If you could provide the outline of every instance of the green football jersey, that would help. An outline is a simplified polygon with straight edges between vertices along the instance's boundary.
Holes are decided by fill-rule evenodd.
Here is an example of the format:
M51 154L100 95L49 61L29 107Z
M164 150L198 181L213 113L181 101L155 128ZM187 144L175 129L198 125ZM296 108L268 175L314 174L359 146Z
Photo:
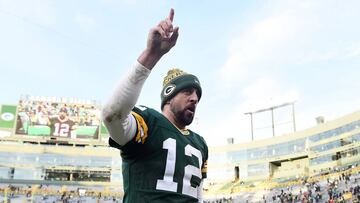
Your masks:
M132 113L136 119L137 123L137 133L133 139L123 146L118 145L110 138L110 145L121 150L124 193L123 203L162 202L166 203L173 202L198 202L198 188L202 179L206 177L208 153L208 148L203 138L190 130L186 135L179 130L166 118L160 113L152 109L144 107L135 107Z

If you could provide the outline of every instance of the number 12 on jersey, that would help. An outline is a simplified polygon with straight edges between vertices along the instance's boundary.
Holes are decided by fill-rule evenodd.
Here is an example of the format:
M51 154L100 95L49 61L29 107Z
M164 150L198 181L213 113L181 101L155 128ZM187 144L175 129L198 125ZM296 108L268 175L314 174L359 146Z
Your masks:
M157 179L156 189L161 190L176 192L178 187L178 183L174 181L174 177L176 160L176 140L172 138L167 138L163 143L163 149L167 149L167 157L165 170L164 174L163 179ZM184 168L184 174L183 181L182 194L184 194L197 198L197 187L192 187L190 181L193 175L201 179L201 169L195 166L191 165L186 165ZM194 156L198 158L200 168L202 165L202 156L201 152L197 149L188 144L185 147L185 155L190 157Z

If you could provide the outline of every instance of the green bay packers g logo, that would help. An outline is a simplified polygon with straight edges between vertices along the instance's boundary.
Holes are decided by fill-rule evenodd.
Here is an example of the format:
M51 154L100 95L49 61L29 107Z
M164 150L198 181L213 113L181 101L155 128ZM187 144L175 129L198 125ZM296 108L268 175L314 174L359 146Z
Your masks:
M5 112L7 113L3 113L1 116L1 119L5 121L10 121L14 120L15 117L13 113Z
M168 96L169 95L174 91L176 86L172 84L169 85L165 88L163 94L165 95L163 96Z

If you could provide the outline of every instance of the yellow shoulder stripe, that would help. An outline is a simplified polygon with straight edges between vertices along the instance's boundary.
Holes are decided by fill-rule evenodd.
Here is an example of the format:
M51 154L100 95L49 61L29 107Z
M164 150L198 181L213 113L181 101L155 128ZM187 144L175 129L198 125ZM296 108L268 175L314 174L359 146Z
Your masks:
M202 169L201 170L202 173L207 173L207 167L208 163L207 162L209 161L206 160L203 165Z
M132 114L135 118L137 122L137 133L135 139L135 141L144 144L145 141L148 135L148 128L146 123L142 116L138 114L135 112L131 112Z

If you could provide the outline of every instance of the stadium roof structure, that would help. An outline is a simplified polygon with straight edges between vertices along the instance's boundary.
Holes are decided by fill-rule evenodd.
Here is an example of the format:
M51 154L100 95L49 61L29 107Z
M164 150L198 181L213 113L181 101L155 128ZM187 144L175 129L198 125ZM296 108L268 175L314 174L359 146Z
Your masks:
M296 130L295 113L295 109L294 105L296 101L295 100L293 101L287 102L280 104L257 110L244 113L244 114L249 115L250 115L251 123L251 130L252 142L254 139L254 127L253 114L261 113L262 112L271 111L272 130L273 138L275 135L275 131L274 114L274 110L279 108L291 105L292 107L292 117L293 127L294 133Z

